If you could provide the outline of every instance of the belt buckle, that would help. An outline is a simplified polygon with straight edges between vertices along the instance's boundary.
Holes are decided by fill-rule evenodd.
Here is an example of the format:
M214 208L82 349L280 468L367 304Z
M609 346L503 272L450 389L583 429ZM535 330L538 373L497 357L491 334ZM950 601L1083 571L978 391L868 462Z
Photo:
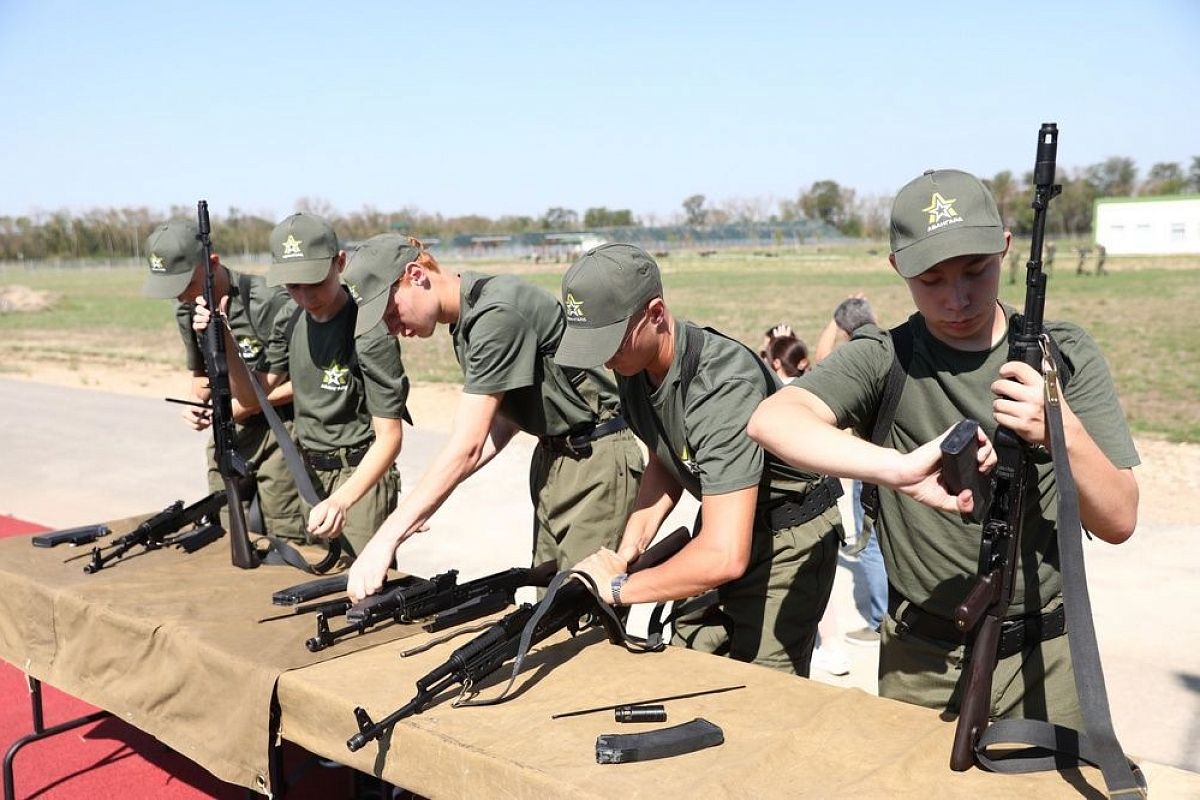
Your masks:
M576 443L576 437L569 434L564 436L564 449L573 456L580 457L587 457L591 455L592 449L590 440L586 434L582 434L577 437L583 441Z

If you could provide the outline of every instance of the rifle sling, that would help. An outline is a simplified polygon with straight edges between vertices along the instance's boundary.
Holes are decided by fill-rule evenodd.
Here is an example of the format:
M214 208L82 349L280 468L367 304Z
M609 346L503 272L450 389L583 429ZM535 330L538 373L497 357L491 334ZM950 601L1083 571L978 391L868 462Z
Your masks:
M296 445L249 366L242 358L239 350L234 347L233 354L245 370L261 410L279 446L299 494L309 505L316 506L322 501L313 484ZM265 564L287 564L310 574L322 574L335 566L341 555L341 539L330 539L327 543L328 550L326 555L317 565L310 564L298 550L283 539L267 534L264 530L268 543L268 552L262 557ZM227 319L221 315L222 323L232 332Z
M546 593L523 629L509 681L497 697L486 699L459 699L453 704L457 706L477 706L496 705L507 700L524 661L533 643L533 638L539 622L552 607L560 588L573 577L577 577L595 599L595 611L606 618L608 631L620 637L622 644L636 651L652 651L662 649L661 635L653 635L645 640L630 635L624 630L624 626L611 607L600 599L591 577L582 571L564 570L556 574L547 587Z
M1047 399L1045 405L1059 499L1057 525L1069 645L1080 706L1086 732L1079 732L1041 720L1025 719L999 720L988 726L976 746L976 755L980 764L991 771L1013 773L1071 768L1086 763L1100 768L1110 798L1146 796L1146 786L1143 774L1125 755L1114 733L1095 633L1084 561L1077 489L1069 465L1060 405ZM1013 743L1031 744L1032 750L1009 750L993 756L987 753L988 746Z

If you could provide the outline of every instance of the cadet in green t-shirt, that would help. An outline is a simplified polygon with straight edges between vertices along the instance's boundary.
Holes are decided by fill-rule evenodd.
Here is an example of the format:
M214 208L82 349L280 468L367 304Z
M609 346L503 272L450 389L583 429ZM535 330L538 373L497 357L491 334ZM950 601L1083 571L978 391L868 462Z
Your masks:
M657 263L641 249L629 244L606 244L586 252L562 279L567 327L555 359L561 364L583 366L607 365L617 374L621 400L630 425L651 453L640 491L617 552L601 549L575 566L593 577L604 601L615 604L679 600L717 589L718 605L695 618L676 622L676 640L696 649L807 676L817 628L832 587L842 527L836 504L841 484L816 474L792 470L769 457L744 431L752 410L779 386L774 375L749 348L718 333L674 318L666 307ZM627 576L626 565L649 545L684 489L701 500L701 522L691 542L662 565Z
M255 374L269 394L290 381L295 411L295 435L315 487L325 498L312 509L302 504L308 517L307 533L324 540L342 536L343 549L351 558L361 552L372 533L395 507L400 481L394 464L401 448L409 383L403 367L398 343L380 327L356 339L357 308L339 279L347 261L332 226L320 216L302 213L289 216L271 232L272 265L267 274L268 285L285 285L292 301L278 314L266 355L266 369ZM231 367L233 390L241 403L252 406L257 404L245 372ZM210 317L201 302L197 304L194 327L202 330Z
M622 417L612 380L600 370L561 369L552 357L564 330L563 309L552 296L516 277L444 273L431 254L415 239L386 233L368 240L356 251L346 272L346 282L359 306L359 335L382 321L392 334L430 338L439 324L447 324L465 381L449 440L415 488L379 530L350 572L348 592L356 601L378 589L400 543L419 530L461 482L489 461L520 430L540 438L530 466L530 490L534 508L533 563L552 560L565 567L601 546L615 544L635 496L643 465L641 454Z
M147 296L177 301L175 317L186 349L187 367L191 372L190 397L197 403L207 403L210 393L207 374L196 334L192 330L191 320L195 299L202 294L205 280L204 255L196 224L183 220L173 220L158 227L147 239L145 249L150 270L142 292ZM303 538L304 525L298 494L280 449L262 414L233 400L237 449L252 469L266 533L287 538ZM253 369L264 368L267 341L279 311L287 302L287 294L280 289L267 288L263 277L241 274L225 267L214 254L213 285L217 299L225 300L234 339L244 361ZM183 418L190 427L200 432L211 425L210 411L195 405L184 406ZM290 387L285 386L271 399L290 430L292 413ZM211 439L209 443L208 485L213 492L223 489L223 481L216 466ZM228 511L221 511L226 527Z
M989 439L1002 424L1036 448L1035 502L1028 502L1009 620L1034 635L998 662L993 683L992 710L995 717L1036 717L1078 729L1081 724L1067 639L1054 621L1062 606L1056 531L1057 491L1047 442L1043 376L1027 364L1007 361L1010 309L998 303L1001 264L1010 244L991 194L977 178L955 170L929 171L906 185L897 196L891 213L891 265L907 283L917 311L907 322L912 341L911 361L893 424L880 447L868 441L894 358L893 340L887 332L868 325L814 370L762 404L751 420L750 435L792 464L880 485L878 532L890 584L888 616L883 621L879 688L881 695L931 707L957 710L959 686L970 647L956 633L952 613L975 581L982 527L962 521L958 512L973 510L970 491L950 496L940 478L940 441L962 417L980 420L980 470L987 473L996 461ZM1119 544L1132 534L1137 518L1138 488L1132 469L1139 461L1102 354L1088 335L1073 324L1046 322L1046 330L1057 343L1070 370L1062 408L1069 463L1078 485L1082 525L1103 540ZM853 427L864 439L841 435L842 427Z

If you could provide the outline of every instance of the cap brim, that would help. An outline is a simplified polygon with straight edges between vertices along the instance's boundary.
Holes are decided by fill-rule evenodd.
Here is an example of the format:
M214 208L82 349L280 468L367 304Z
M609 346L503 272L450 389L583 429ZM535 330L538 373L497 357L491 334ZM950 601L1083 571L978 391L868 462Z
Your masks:
M161 299L175 299L188 287L194 273L190 271L171 275L149 274L143 286L142 292L143 296Z
M389 295L389 291L384 291L358 306L355 328L355 338L360 337L380 323L386 309Z
M611 324L593 328L588 328L567 326L554 357L555 362L561 366L580 368L593 368L604 364L613 357L623 340L628 324L628 318Z
M274 263L270 266L266 275L266 282L268 286L279 286L291 283L300 284L313 284L322 282L328 274L331 264L331 258L324 258L315 260Z
M937 235L926 237L905 248L894 253L897 269L904 278L914 278L945 260L965 255L995 254L1005 251L1004 229L998 226L961 227L957 226Z

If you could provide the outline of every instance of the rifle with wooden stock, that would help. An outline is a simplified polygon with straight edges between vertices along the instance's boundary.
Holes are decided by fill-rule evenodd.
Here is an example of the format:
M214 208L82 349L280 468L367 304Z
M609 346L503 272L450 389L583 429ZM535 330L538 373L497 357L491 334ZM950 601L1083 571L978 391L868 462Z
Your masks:
M989 731L993 677L999 656L1002 627L1015 590L1016 564L1028 502L1037 502L1037 475L1031 446L1006 427L998 427L993 442L997 457L990 487L953 480L954 473L978 479L975 432L959 438L949 453L943 444L943 475L951 492L971 488L976 502L975 519L983 518L977 581L954 613L955 626L970 644L969 661L950 758L951 769L962 772L976 763L999 772L1032 772L1089 764L1100 768L1109 797L1144 797L1147 789L1142 775L1124 754L1113 729L1086 583L1078 491L1070 467L1063 424L1059 383L1066 385L1070 370L1042 324L1047 281L1041 262L1048 204L1062 189L1055 181L1058 128L1054 123L1044 123L1039 130L1034 177L1034 223L1027 272L1024 314L1011 320L1008 360L1026 363L1043 375L1046 425L1058 494L1057 545L1063 582L1063 608L1074 677L1084 729L1079 731L1037 719L1009 719L996 722ZM1024 745L989 752L990 745ZM966 419L960 426L976 424Z
M1031 479L1035 480L1031 449L1015 432L1002 426L996 432L993 442L998 461L993 473L991 502L985 513L978 507L973 514L983 519L981 546L976 583L954 613L955 625L965 638L974 633L968 670L950 760L952 770L963 771L975 764L975 747L989 722L993 676L998 657L1001 627L1013 596L1016 563ZM1049 201L1062 190L1055 182L1057 137L1057 125L1048 122L1040 127L1034 175L1034 219L1030 258L1027 264L1026 294L1023 318L1013 321L1007 361L1024 362L1041 372L1044 354L1043 329L1046 277L1042 270L1042 252ZM978 475L975 455L978 446L973 434L962 448L956 447L954 461L960 475ZM947 479L952 490L963 488L957 480ZM982 499L976 491L976 503Z
M236 448L236 432L232 408L232 396L226 353L224 324L220 321L218 303L214 285L210 219L206 200L199 200L198 205L198 235L203 249L205 274L203 297L214 319L204 330L201 350L209 383L209 404L211 411L216 463L224 484L228 505L232 565L245 569L258 567L259 560L250 544L243 505L242 482L250 476L250 467Z

